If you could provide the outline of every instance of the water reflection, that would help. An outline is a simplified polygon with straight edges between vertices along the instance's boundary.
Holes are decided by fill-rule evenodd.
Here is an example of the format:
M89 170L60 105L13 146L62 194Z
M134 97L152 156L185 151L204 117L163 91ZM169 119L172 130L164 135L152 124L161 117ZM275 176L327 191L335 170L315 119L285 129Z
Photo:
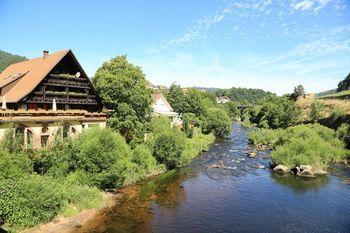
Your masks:
M152 232L152 227L153 217L152 208L155 204L164 206L168 208L176 208L180 203L184 201L186 197L185 192L181 184L188 174L188 170L183 170L179 171L173 170L159 176L155 178L137 185L126 187L120 190L119 191L115 200L117 204L114 206L105 210L94 219L75 232L128 232Z
M294 192L299 193L303 193L312 190L318 190L329 183L329 178L327 175L321 176L316 177L318 178L307 178L290 175L288 175L282 176L271 172L271 176L274 181L278 184L289 188L293 190Z

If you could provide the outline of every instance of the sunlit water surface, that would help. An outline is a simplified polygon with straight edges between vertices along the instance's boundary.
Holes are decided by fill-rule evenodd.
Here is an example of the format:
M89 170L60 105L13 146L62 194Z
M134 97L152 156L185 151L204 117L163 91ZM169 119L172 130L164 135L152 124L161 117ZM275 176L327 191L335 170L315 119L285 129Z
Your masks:
M314 179L304 179L292 176L281 177L271 173L268 167L270 160L266 151L259 152L259 158L248 158L246 152L252 149L247 138L247 132L235 123L232 136L229 140L216 143L209 151L203 154L191 164L185 168L170 172L138 185L132 186L122 189L118 195L117 204L113 207L105 211L80 229L80 232L177 232L181 233L192 232L335 232L350 232L350 171L340 166L334 166L332 174ZM222 168L215 168L210 166L219 163Z

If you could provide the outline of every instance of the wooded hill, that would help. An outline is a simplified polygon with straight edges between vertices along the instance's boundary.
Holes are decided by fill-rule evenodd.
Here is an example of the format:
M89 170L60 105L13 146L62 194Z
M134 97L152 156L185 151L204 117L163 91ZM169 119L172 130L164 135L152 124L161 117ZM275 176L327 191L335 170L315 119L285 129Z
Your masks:
M2 72L5 68L14 63L16 63L22 61L27 60L27 58L22 56L14 55L10 53L8 53L4 51L0 50L0 72Z
M276 94L260 89L244 88L239 88L233 87L229 89L219 89L214 92L218 96L225 96L229 97L232 101L234 101L242 103L247 103L254 104L263 99L266 97L271 96Z

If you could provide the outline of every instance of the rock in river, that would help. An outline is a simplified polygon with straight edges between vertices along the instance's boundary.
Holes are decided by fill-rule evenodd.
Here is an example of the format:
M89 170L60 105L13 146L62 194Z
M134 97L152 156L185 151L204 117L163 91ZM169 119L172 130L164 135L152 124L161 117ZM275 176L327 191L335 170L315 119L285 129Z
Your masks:
M289 168L287 166L283 165L277 165L277 166L273 168L273 171L280 174L287 174L289 172Z
M315 177L315 175L313 167L310 165L301 165L296 167L297 172L296 174L297 176L308 177Z
M254 151L251 151L247 152L248 157L251 158L256 158L257 157L257 153Z

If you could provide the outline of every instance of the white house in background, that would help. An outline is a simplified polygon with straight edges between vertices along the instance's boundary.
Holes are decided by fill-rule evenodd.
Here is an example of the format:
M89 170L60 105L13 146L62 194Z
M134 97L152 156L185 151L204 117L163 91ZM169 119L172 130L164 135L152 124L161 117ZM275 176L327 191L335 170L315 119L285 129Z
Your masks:
M220 96L222 97L216 97L216 102L218 103L222 103L220 104L226 103L231 101L229 97L225 96Z
M152 95L151 93L152 103L152 115L155 116L163 116L168 117L172 119L172 124L176 126L178 126L182 124L182 120L180 118L179 114L173 111L173 109L169 103L166 99L163 94L159 93L153 93Z

